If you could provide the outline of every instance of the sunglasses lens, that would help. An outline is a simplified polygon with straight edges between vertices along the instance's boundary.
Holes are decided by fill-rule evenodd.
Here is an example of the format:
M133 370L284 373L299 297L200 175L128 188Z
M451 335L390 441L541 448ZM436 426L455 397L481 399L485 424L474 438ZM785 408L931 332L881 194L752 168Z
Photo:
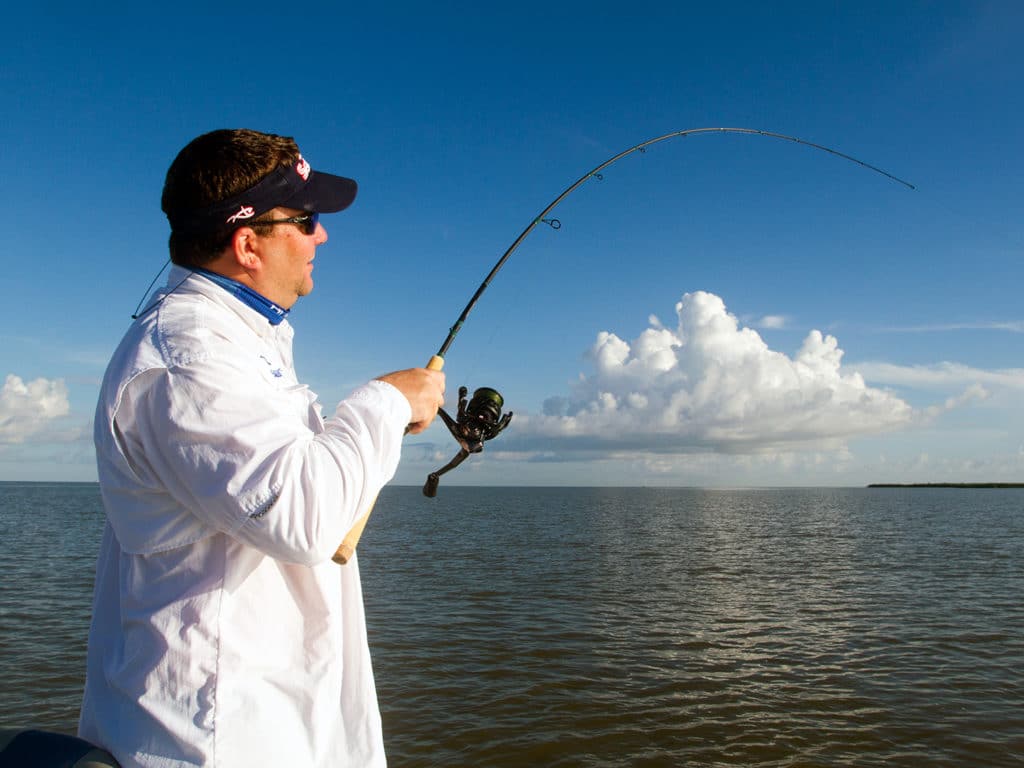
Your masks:
M312 212L306 217L304 229L305 234L312 235L315 233L319 219L319 212Z

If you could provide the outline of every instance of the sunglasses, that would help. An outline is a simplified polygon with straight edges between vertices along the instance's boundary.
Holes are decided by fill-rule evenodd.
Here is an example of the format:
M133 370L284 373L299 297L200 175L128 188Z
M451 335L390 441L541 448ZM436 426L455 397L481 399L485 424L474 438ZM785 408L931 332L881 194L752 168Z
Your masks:
M253 221L249 226L271 226L279 224L296 224L305 235L312 235L315 233L319 219L319 212L312 212L300 216L278 219L261 220Z

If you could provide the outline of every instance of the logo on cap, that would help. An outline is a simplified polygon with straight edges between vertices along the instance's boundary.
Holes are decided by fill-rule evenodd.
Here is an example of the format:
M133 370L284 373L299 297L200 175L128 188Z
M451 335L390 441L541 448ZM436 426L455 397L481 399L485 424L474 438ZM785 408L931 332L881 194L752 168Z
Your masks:
M255 213L254 208L251 206L242 205L238 211L227 219L226 222L230 224L236 223L239 220L248 219L253 217Z
M298 174L302 177L304 181L307 181L311 170L309 163L300 155L295 168Z

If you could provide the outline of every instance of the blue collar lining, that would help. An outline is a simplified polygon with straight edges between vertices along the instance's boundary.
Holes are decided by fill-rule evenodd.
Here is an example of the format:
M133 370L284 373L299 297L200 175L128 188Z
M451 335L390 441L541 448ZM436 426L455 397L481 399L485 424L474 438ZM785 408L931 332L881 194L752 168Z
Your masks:
M275 326L280 324L288 314L289 310L285 309L243 284L217 273L201 268L193 268L194 272L203 276L226 290L246 305L253 309L267 319L270 324Z

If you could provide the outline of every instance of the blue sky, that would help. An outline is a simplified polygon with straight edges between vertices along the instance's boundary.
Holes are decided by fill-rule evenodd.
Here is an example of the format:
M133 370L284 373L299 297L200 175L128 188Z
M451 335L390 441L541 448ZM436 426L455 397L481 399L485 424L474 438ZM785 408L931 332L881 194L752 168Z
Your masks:
M194 136L217 127L247 127L294 136L314 167L355 177L361 193L351 210L324 219L331 239L317 255L314 292L294 308L297 367L329 409L354 386L382 372L425 363L492 264L548 202L590 168L643 140L688 127L739 126L793 135L861 158L917 185L914 191L823 152L765 137L715 134L673 139L619 161L557 208L562 229L536 228L490 287L447 356L450 405L460 384L497 387L516 414L510 429L445 483L767 486L1024 479L1024 313L1019 300L1022 270L1024 7L1014 2L936 2L632 3L520 3L494 10L471 4L308 4L293 10L264 4L192 4L107 11L47 2L9 12L0 43L2 190L6 321L0 332L0 479L94 480L90 422L102 371L147 285L166 259L167 224L158 207L164 172L178 150ZM457 450L441 427L408 439L397 482L417 484Z

